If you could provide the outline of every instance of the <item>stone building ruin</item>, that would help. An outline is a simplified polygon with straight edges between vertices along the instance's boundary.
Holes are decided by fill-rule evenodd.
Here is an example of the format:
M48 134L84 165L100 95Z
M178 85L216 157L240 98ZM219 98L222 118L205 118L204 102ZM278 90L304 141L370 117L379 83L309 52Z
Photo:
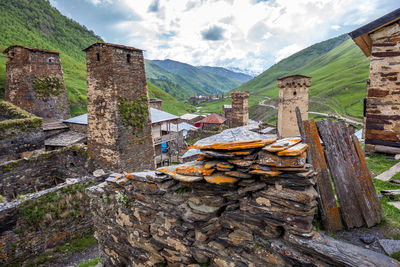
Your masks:
M248 108L248 104L249 92L245 91L237 91L231 93L232 102L231 121L231 127L238 127L243 126L248 124L249 117Z
M400 75L400 9L398 9L360 28L355 30L349 34L367 57L370 57L370 66L369 83L367 87L367 96L364 110L366 119L364 128L365 138L365 153L379 152L390 153L400 153L400 91L399 87Z
M232 105L223 105L222 108L222 116L226 118L226 123L230 129L232 126Z
M87 95L88 117L88 154L101 163L116 170L133 170L154 169L155 165L154 158L154 150L149 107L149 103L142 50L126 46L104 43L95 43L84 50L86 54L87 68Z
M300 75L292 75L284 77L278 79L277 82L279 89L278 117L277 122L277 128L279 137L281 138L298 136L299 132L297 122L295 108L299 107L303 120L308 120L308 89L311 84L311 78L306 76Z
M48 50L18 45L14 45L7 48L4 52L7 56L6 67L6 77L5 100L8 101L21 108L45 119L65 119L70 117L70 113L67 95L61 63L59 55L59 52Z

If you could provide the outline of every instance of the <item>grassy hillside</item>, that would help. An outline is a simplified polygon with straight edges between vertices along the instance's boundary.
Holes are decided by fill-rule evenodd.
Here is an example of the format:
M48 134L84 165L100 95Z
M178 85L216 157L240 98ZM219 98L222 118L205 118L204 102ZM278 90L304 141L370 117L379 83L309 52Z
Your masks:
M199 68L205 71L216 74L221 75L222 75L231 79L240 81L241 82L246 82L252 79L253 77L249 75L243 73L237 72L232 71L225 68L220 67L202 66L197 66L197 68Z
M270 108L259 106L258 102L264 99L272 98L271 101L276 101L278 96L278 89L276 83L277 78L293 74L300 74L312 77L311 83L312 83L309 93L310 101L310 111L329 113L336 113L353 118L362 117L362 100L366 94L366 81L368 77L369 67L369 61L351 39L344 35L316 44L297 53L287 58L276 64L252 80L240 86L234 90L245 90L251 93L249 105L250 117L259 120L268 120L273 121L276 116L276 111ZM201 111L207 111L215 106L219 105L219 103L206 103Z
M170 72L178 75L185 78L189 82L194 85L194 87L198 94L205 94L201 92L203 91L207 94L220 94L226 92L235 88L241 84L241 81L232 79L220 74L216 74L211 72L206 71L188 64L175 61L167 59L168 60L152 60L151 62Z
M18 44L35 47L54 50L61 52L61 58L72 115L82 114L86 112L86 77L85 54L82 50L91 44L98 41L102 41L101 38L83 26L64 16L54 8L50 6L49 2L45 0L14 0L12 1L0 1L0 52L10 45ZM193 110L193 107L187 104L183 104L169 94L164 92L154 85L149 82L149 95L162 99L166 110L176 114L185 113ZM6 57L1 52L0 57L0 98L4 98L5 76L5 67ZM193 93L191 92L185 94L185 90L176 86L178 92L183 92L184 96L188 97ZM185 83L182 81L178 80L178 82Z

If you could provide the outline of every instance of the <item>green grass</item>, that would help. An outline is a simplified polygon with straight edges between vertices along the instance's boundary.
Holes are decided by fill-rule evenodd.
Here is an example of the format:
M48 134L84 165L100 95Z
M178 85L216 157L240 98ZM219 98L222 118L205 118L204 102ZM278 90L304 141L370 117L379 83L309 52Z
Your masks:
M98 257L87 261L85 261L75 267L93 267L97 265L100 261L100 257Z
M394 165L400 161L392 160L388 160L384 154L374 154L366 158L366 160L369 170L371 171L376 175L378 175L382 173L387 170Z
M87 234L82 236L76 236L71 240L62 244L58 245L55 249L60 252L67 253L84 250L85 249L97 244L97 241L94 236L94 232L91 232Z

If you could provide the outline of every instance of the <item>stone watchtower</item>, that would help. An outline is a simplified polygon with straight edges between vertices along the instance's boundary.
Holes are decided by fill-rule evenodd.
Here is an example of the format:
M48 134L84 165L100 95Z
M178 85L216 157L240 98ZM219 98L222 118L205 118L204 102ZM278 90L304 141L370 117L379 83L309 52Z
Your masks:
M7 48L4 52L7 56L6 67L6 77L5 100L10 102L19 107L45 119L66 119L70 117L70 113L67 94L65 86L63 73L60 59L59 52L17 45L14 45Z
M308 120L308 89L311 84L311 78L306 76L298 75L286 76L288 77L279 78L277 81L279 89L278 118L277 123L277 127L279 138L292 137L300 135L298 127L296 115L295 108L299 107L302 116L302 120Z
M231 93L232 102L231 121L231 127L237 127L247 125L248 123L249 116L248 111L248 104L249 92L245 91L237 91Z
M149 103L144 64L144 60L142 50L126 46L104 43L95 43L84 50L86 54L87 68L87 99L88 121L88 152L90 156L116 171L137 171L155 168L153 139L149 108Z

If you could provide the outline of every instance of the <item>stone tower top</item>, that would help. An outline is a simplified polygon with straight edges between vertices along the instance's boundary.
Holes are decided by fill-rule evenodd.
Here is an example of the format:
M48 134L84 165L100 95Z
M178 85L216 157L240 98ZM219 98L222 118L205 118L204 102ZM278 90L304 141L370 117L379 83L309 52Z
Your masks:
M235 91L231 93L231 97L234 98L248 98L249 96L249 92L245 91Z
M110 47L122 49L128 50L139 51L143 51L143 50L136 48L122 45L116 44L107 43L103 42L98 42L91 45L82 51L86 52L94 47L98 46L103 47Z
M302 87L303 86L309 87L310 85L311 87L311 78L307 76L299 75L291 75L289 76L288 76L277 79L277 83L279 88Z

